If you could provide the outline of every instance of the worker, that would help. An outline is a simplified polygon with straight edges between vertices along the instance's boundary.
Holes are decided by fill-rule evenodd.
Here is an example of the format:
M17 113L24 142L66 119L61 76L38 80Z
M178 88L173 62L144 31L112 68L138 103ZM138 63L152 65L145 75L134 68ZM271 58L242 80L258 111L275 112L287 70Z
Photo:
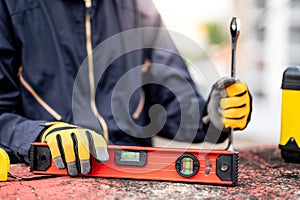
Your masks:
M44 142L48 143L55 165L60 169L67 168L69 176L75 176L80 173L84 175L91 172L90 153L99 161L105 161L109 159L107 151L107 144L145 146L152 146L151 134L143 137L142 129L132 128L132 121L141 127L153 124L152 128L161 127L157 134L164 137L193 142L202 142L208 134L208 130L220 130L216 142L222 142L228 137L228 129L242 130L247 126L251 115L251 96L245 83L232 79L222 79L215 84L207 101L198 93L184 62L173 48L172 52L157 48L145 48L129 52L112 61L95 87L95 96L91 96L91 109L100 128L94 127L88 123L93 119L81 119L78 123L74 120L72 102L74 85L81 66L91 49L95 47L116 34L137 28L149 27L164 28L161 17L150 0L145 1L133 0L129 1L117 0L57 0L53 1L31 0L0 0L0 7L0 147L5 149L9 154L12 162L22 162L29 163L29 154L31 142ZM194 94L188 94L186 99L180 96L185 90L174 92L169 88L150 82L138 88L131 96L128 105L121 94L113 95L114 89L119 79L136 66L144 66L135 80L131 80L129 85L139 84L156 75L161 79L158 83L180 82L187 82ZM113 96L120 102L117 109L129 110L131 122L114 117ZM198 112L200 117L196 125L190 126L186 125L181 131L179 125L182 120L186 123L192 120ZM152 36L153 44L158 37L173 46L170 36L164 32L163 36ZM151 108L158 104L164 107L164 111L160 110L151 114ZM154 67L155 64L169 66L172 70L162 71L163 67ZM92 63L92 59L88 58L88 64L95 70L100 66ZM184 105L184 114L180 108L182 98ZM191 130L196 131L195 135L189 135ZM94 94L91 87L87 94ZM119 49L118 45L113 48ZM82 116L86 115L83 110Z

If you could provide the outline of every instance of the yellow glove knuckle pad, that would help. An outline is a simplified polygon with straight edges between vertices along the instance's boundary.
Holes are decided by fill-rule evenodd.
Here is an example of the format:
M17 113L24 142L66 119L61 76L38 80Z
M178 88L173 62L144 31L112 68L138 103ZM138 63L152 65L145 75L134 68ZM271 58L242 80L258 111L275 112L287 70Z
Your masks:
M226 92L229 97L236 96L248 90L247 85L245 83L241 82L240 83L239 81L227 87L226 88Z
M79 134L78 132L75 134L78 141L77 140L79 159L82 160L89 160L90 158L89 143L85 133L81 134ZM84 130L80 130L80 131L85 132Z
M57 134L59 134L61 138L61 142L64 153L65 159L67 163L74 162L76 161L76 158L74 152L74 146L73 141L71 137L71 133L69 132L59 131L61 132Z
M247 118L244 117L244 118L237 120L235 119L223 118L223 122L226 129L227 128L244 129L247 123Z
M46 138L48 139L43 141L47 142L48 145L50 149L52 157L55 158L59 157L60 156L61 156L59 148L57 144L56 135L58 134L52 134L54 135L50 135Z
M237 118L235 119L240 118L244 118L242 117L247 116L250 110L251 109L247 109L247 107L243 107L241 108L234 108L226 110L223 110L222 112L222 116L225 118L233 118L231 119Z

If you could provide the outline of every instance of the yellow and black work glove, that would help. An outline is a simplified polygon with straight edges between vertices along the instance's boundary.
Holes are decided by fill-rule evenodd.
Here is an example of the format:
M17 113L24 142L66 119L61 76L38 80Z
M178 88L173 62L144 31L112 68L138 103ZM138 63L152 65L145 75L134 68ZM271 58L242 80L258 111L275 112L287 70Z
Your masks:
M46 142L50 149L52 157L57 168L62 169L67 168L68 174L70 176L76 176L80 173L85 175L91 172L91 153L97 161L107 161L109 157L107 150L107 145L105 140L102 136L91 130L63 122L51 122L46 124L46 128L42 135L42 142Z
M246 84L237 80L230 78L222 78L217 82L213 85L212 90L210 94L209 99L207 106L207 110L209 119L217 129L224 130L224 128L231 128L235 130L241 130L245 129L250 120L251 116L252 108L252 98L250 93Z

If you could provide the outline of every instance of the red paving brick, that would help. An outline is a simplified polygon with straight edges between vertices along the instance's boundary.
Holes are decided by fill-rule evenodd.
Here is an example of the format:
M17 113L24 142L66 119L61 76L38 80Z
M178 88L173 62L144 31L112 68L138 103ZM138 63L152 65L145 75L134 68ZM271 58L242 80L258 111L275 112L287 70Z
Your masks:
M211 185L192 184L150 181L142 181L111 179L76 177L78 178L60 177L43 179L28 181L21 181L10 179L5 182L0 182L0 199L213 199L300 199L300 164L284 163L280 157L280 151L275 147L260 147L249 150L240 151L240 167L239 184L234 187ZM21 165L11 167L11 173L16 176L29 177L35 176L29 173L29 167Z

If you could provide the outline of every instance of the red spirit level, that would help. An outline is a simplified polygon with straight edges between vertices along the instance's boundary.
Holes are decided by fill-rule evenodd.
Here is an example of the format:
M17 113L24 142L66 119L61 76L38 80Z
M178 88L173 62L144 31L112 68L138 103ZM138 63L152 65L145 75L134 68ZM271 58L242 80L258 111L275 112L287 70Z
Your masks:
M215 184L233 185L237 184L238 178L238 152L227 150L210 150L189 149L171 148L149 147L117 146L108 146L108 148L110 159L106 162L99 163L94 159L92 159L92 172L87 176L110 178L121 178L147 180L156 180L182 182L189 182ZM31 164L30 162L31 171L36 174L61 175L67 175L67 171L56 168L52 160L50 151L46 143L34 143L31 148Z

